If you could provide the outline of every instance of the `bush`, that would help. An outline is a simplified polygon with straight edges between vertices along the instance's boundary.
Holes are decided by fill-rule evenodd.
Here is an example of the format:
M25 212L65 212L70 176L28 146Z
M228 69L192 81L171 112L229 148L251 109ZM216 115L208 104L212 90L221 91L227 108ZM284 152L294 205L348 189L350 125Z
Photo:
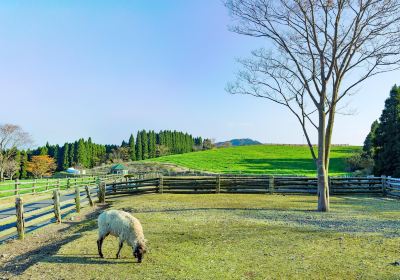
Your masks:
M346 170L350 172L354 172L358 174L359 175L368 175L372 174L374 163L373 159L365 153L357 153L350 157L350 158L346 159Z

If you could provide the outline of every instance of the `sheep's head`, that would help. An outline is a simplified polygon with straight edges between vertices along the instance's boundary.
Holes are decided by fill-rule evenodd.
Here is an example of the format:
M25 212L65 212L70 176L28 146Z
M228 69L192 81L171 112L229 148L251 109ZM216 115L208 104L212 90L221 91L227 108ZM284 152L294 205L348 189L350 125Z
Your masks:
M140 243L138 243L134 249L134 257L138 259L138 263L141 263L144 255L145 252L146 254L146 248L144 244Z

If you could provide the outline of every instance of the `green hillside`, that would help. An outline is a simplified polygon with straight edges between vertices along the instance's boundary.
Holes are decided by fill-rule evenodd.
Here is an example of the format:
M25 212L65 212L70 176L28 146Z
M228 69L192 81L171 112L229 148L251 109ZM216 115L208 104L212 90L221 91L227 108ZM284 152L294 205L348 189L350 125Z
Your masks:
M255 146L244 146L214 149L212 150L175 155L168 156L152 159L152 161L177 164L191 169L208 171L226 173L276 174L299 175L315 176L315 165L310 154L309 148L305 146L263 145L257 145ZM355 152L360 151L361 147L355 146L337 146L332 148L330 168L330 175L335 176L346 175L345 168L345 159Z

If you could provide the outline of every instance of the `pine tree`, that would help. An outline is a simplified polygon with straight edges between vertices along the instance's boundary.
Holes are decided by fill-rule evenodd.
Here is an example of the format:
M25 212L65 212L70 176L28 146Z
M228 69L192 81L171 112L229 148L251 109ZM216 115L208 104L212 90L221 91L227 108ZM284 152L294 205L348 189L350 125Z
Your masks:
M16 177L14 178L20 178L21 172L21 152L19 151L17 151L15 156L15 160L18 164L19 167L16 172L14 176Z
M39 155L48 155L48 146L47 148L48 142L47 145L39 148Z
M84 167L87 167L87 163L86 150L85 144L83 139L79 139L77 147L77 153L76 155L77 159L76 163Z
M148 134L148 140L149 146L148 144L149 154L149 158L155 158L156 156L156 135L154 131L150 131Z
M136 158L137 160L141 160L143 159L142 156L143 156L142 149L142 141L141 132L138 132L137 135L136 140L137 138L136 145Z
M130 160L135 161L136 159L136 157L135 142L133 134L131 134L129 140L128 147L129 145L129 150Z
M66 170L67 169L71 166L70 163L69 158L70 160L69 149L69 144L67 143L65 143L62 150L63 151L62 158L62 170Z
M20 178L22 179L27 178L27 168L28 156L27 152L23 151L21 153L21 161Z
M69 167L73 166L76 163L75 158L75 146L77 146L73 143L72 143L70 144L69 145L69 162L70 166Z
M377 175L382 175L400 177L400 87L394 86L390 93L390 97L385 102L385 106L380 119L380 123L376 131L375 141L375 162L374 173Z
M366 138L364 142L363 149L363 150L367 156L372 157L374 156L374 152L375 148L374 145L376 137L376 133L379 126L379 122L376 120L372 123L370 131Z
M148 141L147 132L144 130L143 129L141 133L142 151L142 159L148 159L149 154L148 145Z

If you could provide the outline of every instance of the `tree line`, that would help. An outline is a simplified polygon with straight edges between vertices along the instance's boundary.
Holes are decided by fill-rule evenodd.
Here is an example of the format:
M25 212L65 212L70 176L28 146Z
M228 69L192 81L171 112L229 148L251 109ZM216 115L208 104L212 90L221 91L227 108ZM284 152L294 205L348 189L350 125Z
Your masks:
M136 138L132 133L127 141L122 141L121 145L106 145L94 143L90 137L86 140L82 138L76 141L62 145L52 145L48 143L35 149L22 149L21 141L17 139L14 144L7 147L0 147L0 178L26 178L34 173L30 167L35 166L32 161L41 161L48 162L47 156L53 160L52 170L59 171L63 171L70 167L81 168L91 168L106 163L113 163L127 161L138 161L168 155L185 153L200 150L209 149L213 147L211 140L200 137L194 137L190 134L179 131L163 130L157 133L151 129L150 131L142 130L137 132ZM19 138L18 135L6 135L10 138ZM16 126L15 127L22 131L20 127ZM27 143L30 137L26 137ZM0 141L2 136L0 133Z

